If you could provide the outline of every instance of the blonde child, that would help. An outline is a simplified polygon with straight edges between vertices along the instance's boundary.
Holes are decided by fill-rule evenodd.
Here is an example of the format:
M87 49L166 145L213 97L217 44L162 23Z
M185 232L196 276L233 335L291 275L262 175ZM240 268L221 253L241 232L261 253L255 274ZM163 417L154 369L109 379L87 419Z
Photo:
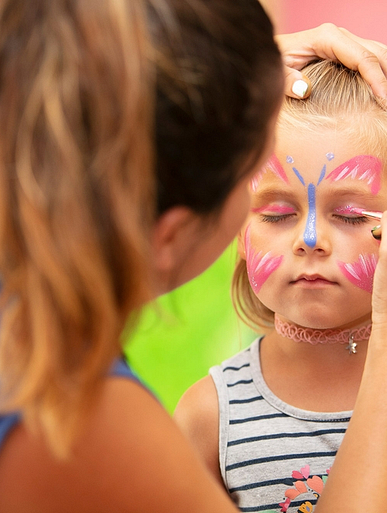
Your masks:
M248 348L210 371L211 375L194 385L183 397L176 410L175 418L197 447L218 481L222 483L241 511L312 513L321 494L352 414L362 377L371 329L371 298L375 268L378 260L379 242L371 236L371 230L377 222L361 214L362 210L383 211L387 204L387 184L385 172L387 159L387 111L358 74L332 62L318 62L303 70L312 82L312 93L308 101L286 100L280 113L274 154L251 183L252 200L250 213L239 238L239 259L233 281L234 300L241 317L259 332L268 332ZM341 480L351 480L351 468ZM336 511L333 500L330 511Z

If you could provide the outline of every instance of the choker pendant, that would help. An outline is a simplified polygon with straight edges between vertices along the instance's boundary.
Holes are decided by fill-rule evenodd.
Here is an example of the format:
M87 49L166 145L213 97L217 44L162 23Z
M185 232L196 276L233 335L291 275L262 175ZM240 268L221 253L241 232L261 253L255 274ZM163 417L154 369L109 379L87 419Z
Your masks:
M354 340L354 338L353 334L350 334L348 342L348 344L346 347L346 348L349 352L349 354L356 354L357 352L357 344Z

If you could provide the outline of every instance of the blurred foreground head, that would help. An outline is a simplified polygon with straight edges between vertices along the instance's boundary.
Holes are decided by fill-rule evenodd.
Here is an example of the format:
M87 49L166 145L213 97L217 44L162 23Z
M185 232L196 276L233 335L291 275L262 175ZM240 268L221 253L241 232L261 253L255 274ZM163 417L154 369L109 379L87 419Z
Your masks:
M0 348L1 408L21 410L27 421L39 423L57 454L67 453L81 414L90 403L113 359L120 353L119 337L125 322L150 296L148 278L149 232L155 217L175 205L184 205L201 214L217 213L239 179L254 166L266 143L266 124L277 108L283 85L280 55L274 43L271 24L257 0L33 0L1 0L0 7L0 177L0 262L2 315Z

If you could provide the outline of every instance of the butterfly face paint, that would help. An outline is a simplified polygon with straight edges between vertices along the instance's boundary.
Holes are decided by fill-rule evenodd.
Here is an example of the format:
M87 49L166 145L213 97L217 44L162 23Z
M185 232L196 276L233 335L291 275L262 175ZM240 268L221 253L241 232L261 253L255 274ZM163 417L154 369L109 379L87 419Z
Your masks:
M350 263L338 262L339 268L347 279L356 286L372 294L373 278L377 262L377 257L373 254L369 254L363 255L361 254L356 262Z
M316 187L312 184L308 184L308 216L306 226L304 233L304 241L308 246L313 248L317 244L316 221Z
M256 191L251 194L252 207L249 219L251 243L250 251L247 255L248 239L238 247L242 258L248 260L249 284L262 304L288 321L297 325L328 329L334 327L353 326L360 320L369 319L371 315L371 293L379 243L373 239L370 232L375 223L361 215L362 210L382 210L387 203L387 180L384 161L382 172L380 160L365 151L360 155L357 142L348 139L348 135L326 129L317 133L307 130L295 134L279 124L275 148L282 170L276 165L276 173L267 167ZM281 178L285 173L289 182Z
M281 214L291 214L295 213L295 212L294 208L283 205L277 205L273 204L275 205L266 205L262 207L258 208L252 208L251 211L257 213L267 212Z
M316 185L310 182L307 186L308 204L308 213L306 225L304 233L304 241L309 247L314 248L317 243L316 206L316 189L323 180L337 181L352 178L350 179L364 180L370 187L371 193L375 195L379 192L381 185L382 162L377 158L371 155L359 155L343 163L326 176L326 164L323 165L318 179ZM292 170L302 185L306 187L306 184L301 172L293 165ZM331 151L326 154L327 161L334 159L334 155ZM285 161L289 164L293 164L294 160L291 156L287 156Z
M332 181L336 181L350 178L354 179L363 180L369 185L372 194L376 194L379 192L381 185L382 162L376 157L369 155L359 155L347 161L332 171L326 178Z
M251 188L253 192L256 192L259 186L259 184L265 172L271 171L280 179L288 185L289 181L284 170L275 154L273 154L267 162L263 169L258 173L254 177L251 181Z
M264 254L260 250L257 254L252 247L250 239L250 225L246 228L245 241L246 261L248 277L252 288L256 295L258 294L262 286L268 278L280 265L283 259L283 256L273 257L270 251Z
M308 198L308 215L305 229L304 234L304 241L308 246L312 248L316 245L317 241L316 222L316 187L313 183L309 183L307 188ZM301 174L296 167L292 167L293 171L301 183L305 186L305 181ZM319 178L317 182L317 187L325 177L326 169L326 165L324 164L320 173ZM294 162L292 157L288 156L286 160L289 164ZM328 160L330 160L335 157L330 152L327 156Z

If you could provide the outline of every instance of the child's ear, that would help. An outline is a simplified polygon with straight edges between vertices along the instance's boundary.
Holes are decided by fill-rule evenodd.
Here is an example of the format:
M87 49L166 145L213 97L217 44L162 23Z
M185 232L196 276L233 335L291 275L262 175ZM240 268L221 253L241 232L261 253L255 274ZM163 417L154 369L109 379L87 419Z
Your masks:
M245 240L245 227L243 227L241 231L239 233L237 241L238 249L238 253L241 259L246 260Z

